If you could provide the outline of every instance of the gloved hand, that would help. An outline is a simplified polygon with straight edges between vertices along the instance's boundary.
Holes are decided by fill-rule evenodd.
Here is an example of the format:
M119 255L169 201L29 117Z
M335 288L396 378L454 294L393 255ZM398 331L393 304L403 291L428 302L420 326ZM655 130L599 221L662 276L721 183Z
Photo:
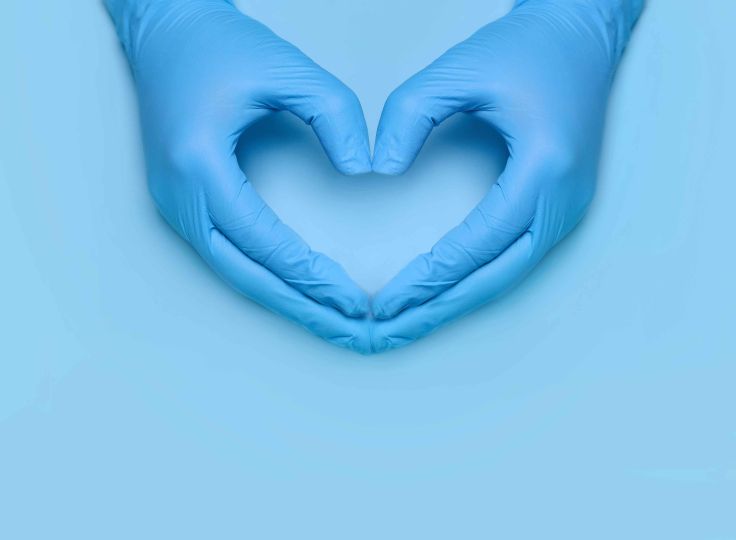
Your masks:
M410 166L433 128L456 112L468 112L492 124L506 140L510 157L504 171L485 197L460 226L447 233L431 250L412 261L374 298L373 312L378 319L389 319L410 308L396 319L375 325L378 350L411 341L481 305L518 281L580 221L594 194L606 106L613 77L631 31L643 8L643 0L519 0L508 15L485 27L449 51L394 91L385 105L378 130L373 168L378 173L401 174Z
M354 93L298 50L224 0L105 0L129 60L137 87L150 190L159 209L168 223L198 251L211 267L240 292L334 343L364 351L368 349L366 321L349 319L367 314L369 299L338 264L322 254L313 252L293 230L283 224L255 191L240 169L234 151L242 131L271 111L288 110L312 126L334 166L344 174L360 174L372 170L367 131L361 106Z

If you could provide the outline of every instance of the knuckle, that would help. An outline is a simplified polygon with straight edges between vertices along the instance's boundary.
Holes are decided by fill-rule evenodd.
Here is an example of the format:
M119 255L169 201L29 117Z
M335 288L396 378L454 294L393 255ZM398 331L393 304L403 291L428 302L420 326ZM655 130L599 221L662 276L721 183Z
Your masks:
M411 115L419 113L424 107L427 99L419 92L408 85L403 85L391 93L388 99L389 106L395 109L406 115Z
M584 154L579 145L569 136L563 133L553 132L547 132L538 136L536 142L534 159L540 175L557 180L564 180L577 171L584 161Z
M577 152L569 145L562 143L558 143L552 145L544 150L541 162L548 174L557 179L564 179L574 172L579 162L579 157Z
M199 175L208 168L211 160L212 150L212 146L202 132L192 129L188 129L182 131L176 135L169 138L164 147L164 159L168 167L176 173L185 177L193 175Z

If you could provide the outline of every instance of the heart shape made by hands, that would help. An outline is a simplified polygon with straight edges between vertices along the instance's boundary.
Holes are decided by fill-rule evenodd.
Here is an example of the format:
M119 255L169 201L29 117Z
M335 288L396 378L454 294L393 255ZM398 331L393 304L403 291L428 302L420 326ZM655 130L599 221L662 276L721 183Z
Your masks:
M343 265L350 275L369 293L374 293L419 253L428 251L443 234L459 223L487 192L503 169L507 156L506 144L490 126L472 117L459 116L450 120L433 134L417 161L407 173L397 178L376 174L348 177L337 172L329 162L312 131L292 115L280 114L266 119L248 130L242 138L238 153L241 166L258 191L279 216L305 239L311 247L326 254Z
M140 84L143 125L154 158L149 165L151 192L167 221L185 237L220 275L242 293L282 313L330 341L363 352L376 352L409 342L495 298L522 278L579 223L594 195L607 100L617 65L644 0L563 4L517 0L511 13L476 32L396 88L385 102L371 159L364 114L355 93L287 42L225 3L195 2L179 9L159 3L150 18L160 22L155 40L146 34L148 16L130 11L137 5L109 1ZM422 170L421 162L406 179L340 180L324 166L320 178L308 178L303 165L314 159L304 156L277 160L283 168L276 176L300 179L287 187L294 217L261 185L261 195L237 167L250 168L247 154L237 164L233 151L243 131L250 131L240 146L268 155L269 129L259 132L247 128L274 111L289 111L313 128L332 164L343 174L379 173L398 176L409 170L434 128L459 113L468 112L502 134L482 155L508 157L500 174L502 158L484 175L482 200L457 227L448 230L482 195L455 186L464 174L435 159L449 148L438 143ZM444 231L449 231L428 252L418 256L379 292L371 303L333 260L313 251L264 203L263 196L317 249L340 260L370 290L387 278L376 269L392 271L406 262L405 253L425 251ZM406 210L412 187L448 191L424 200L428 207ZM299 223L314 194L334 206L316 215L337 221L317 223L313 211ZM371 253L369 247L398 245L396 252ZM473 130L466 126L457 131L473 142L484 137L467 137ZM432 176L436 182L412 182L412 177ZM131 36L127 24L134 19L141 23ZM359 221L360 229L350 229L357 216L370 216ZM283 132L269 140L288 141ZM254 181L260 173L250 169L248 176ZM373 313L363 324L355 321Z

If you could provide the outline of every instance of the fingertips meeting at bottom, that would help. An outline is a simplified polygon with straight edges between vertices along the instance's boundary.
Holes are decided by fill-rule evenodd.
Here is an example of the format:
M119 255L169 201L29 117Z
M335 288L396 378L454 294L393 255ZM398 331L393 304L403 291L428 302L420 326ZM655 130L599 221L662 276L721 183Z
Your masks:
M237 291L253 301L299 325L332 344L363 354L369 354L373 352L371 340L371 329L366 318L351 318L331 307L320 303L303 294L264 267L248 257L226 237L216 229L212 229L206 249L200 249L201 254L218 275Z
M527 232L496 259L473 273L453 287L424 304L408 309L392 319L351 318L331 307L317 302L301 293L264 267L247 257L221 233L216 229L212 229L208 247L203 254L207 262L226 282L240 293L270 310L296 323L330 343L364 355L376 354L407 345L496 298L513 287L527 275L541 258L534 249L532 233Z
M370 310L370 299L367 293L352 280L342 266L322 253L316 252L310 250L307 255L300 258L294 263L290 272L283 272L277 273L286 283L320 303L337 309L350 318L359 318L368 314Z
M208 207L208 213L215 227L246 256L263 266L298 291L323 304L334 307L351 317L361 317L369 311L369 297L349 276L342 266L324 254L312 250L306 242L292 229L282 222L241 173L236 163L228 162L228 174L222 176L217 189L212 191Z

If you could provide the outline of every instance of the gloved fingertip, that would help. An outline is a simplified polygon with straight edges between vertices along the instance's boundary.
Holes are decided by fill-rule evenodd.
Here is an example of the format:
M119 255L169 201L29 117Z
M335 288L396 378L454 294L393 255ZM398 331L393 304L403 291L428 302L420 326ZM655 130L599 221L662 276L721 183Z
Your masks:
M358 286L351 283L350 286L341 288L338 293L334 292L327 297L321 299L322 303L330 304L344 315L348 317L356 319L366 317L370 311L370 300L366 292L359 288Z
M374 354L375 351L373 346L372 327L372 322L367 320L357 328L354 335L347 345L347 348L364 356L368 356Z
M356 148L354 147L337 151L334 149L327 150L335 167L340 173L351 176L372 173L372 162L369 149L367 143Z
M368 174L372 172L372 164L369 158L367 157L363 159L356 159L342 164L337 168L341 173L350 176L355 176L364 174Z
M350 349L365 357L372 356L370 355L376 354L372 347L371 343L359 343L357 344L352 344Z
M373 161L372 170L374 173L391 176L397 176L405 173L410 166L405 162L382 155L377 154Z
M372 354L380 354L386 352L392 348L391 342L386 338L381 338L377 339L374 339L372 343Z
M346 315L352 318L361 318L366 316L370 311L370 303L367 295L365 295L353 301L348 305L347 305L343 311Z
M386 313L382 308L375 306L373 306L372 311L372 316L377 320L384 320L389 318Z
M402 306L395 302L391 301L383 301L379 295L374 301L372 308L373 317L378 320L384 320L393 318L400 312L403 306Z
M407 160L398 158L394 152L390 152L385 146L379 143L377 145L372 164L372 169L374 173L392 176L400 175L406 172L411 164Z
M373 173L380 174L390 176L398 176L404 173L408 169L401 164L397 162L387 161L380 161L378 162L374 162L372 169Z
M388 334L389 330L383 325L387 323L378 323L373 324L370 328L370 341L371 349L373 354L381 354L389 351L401 345L394 342Z

